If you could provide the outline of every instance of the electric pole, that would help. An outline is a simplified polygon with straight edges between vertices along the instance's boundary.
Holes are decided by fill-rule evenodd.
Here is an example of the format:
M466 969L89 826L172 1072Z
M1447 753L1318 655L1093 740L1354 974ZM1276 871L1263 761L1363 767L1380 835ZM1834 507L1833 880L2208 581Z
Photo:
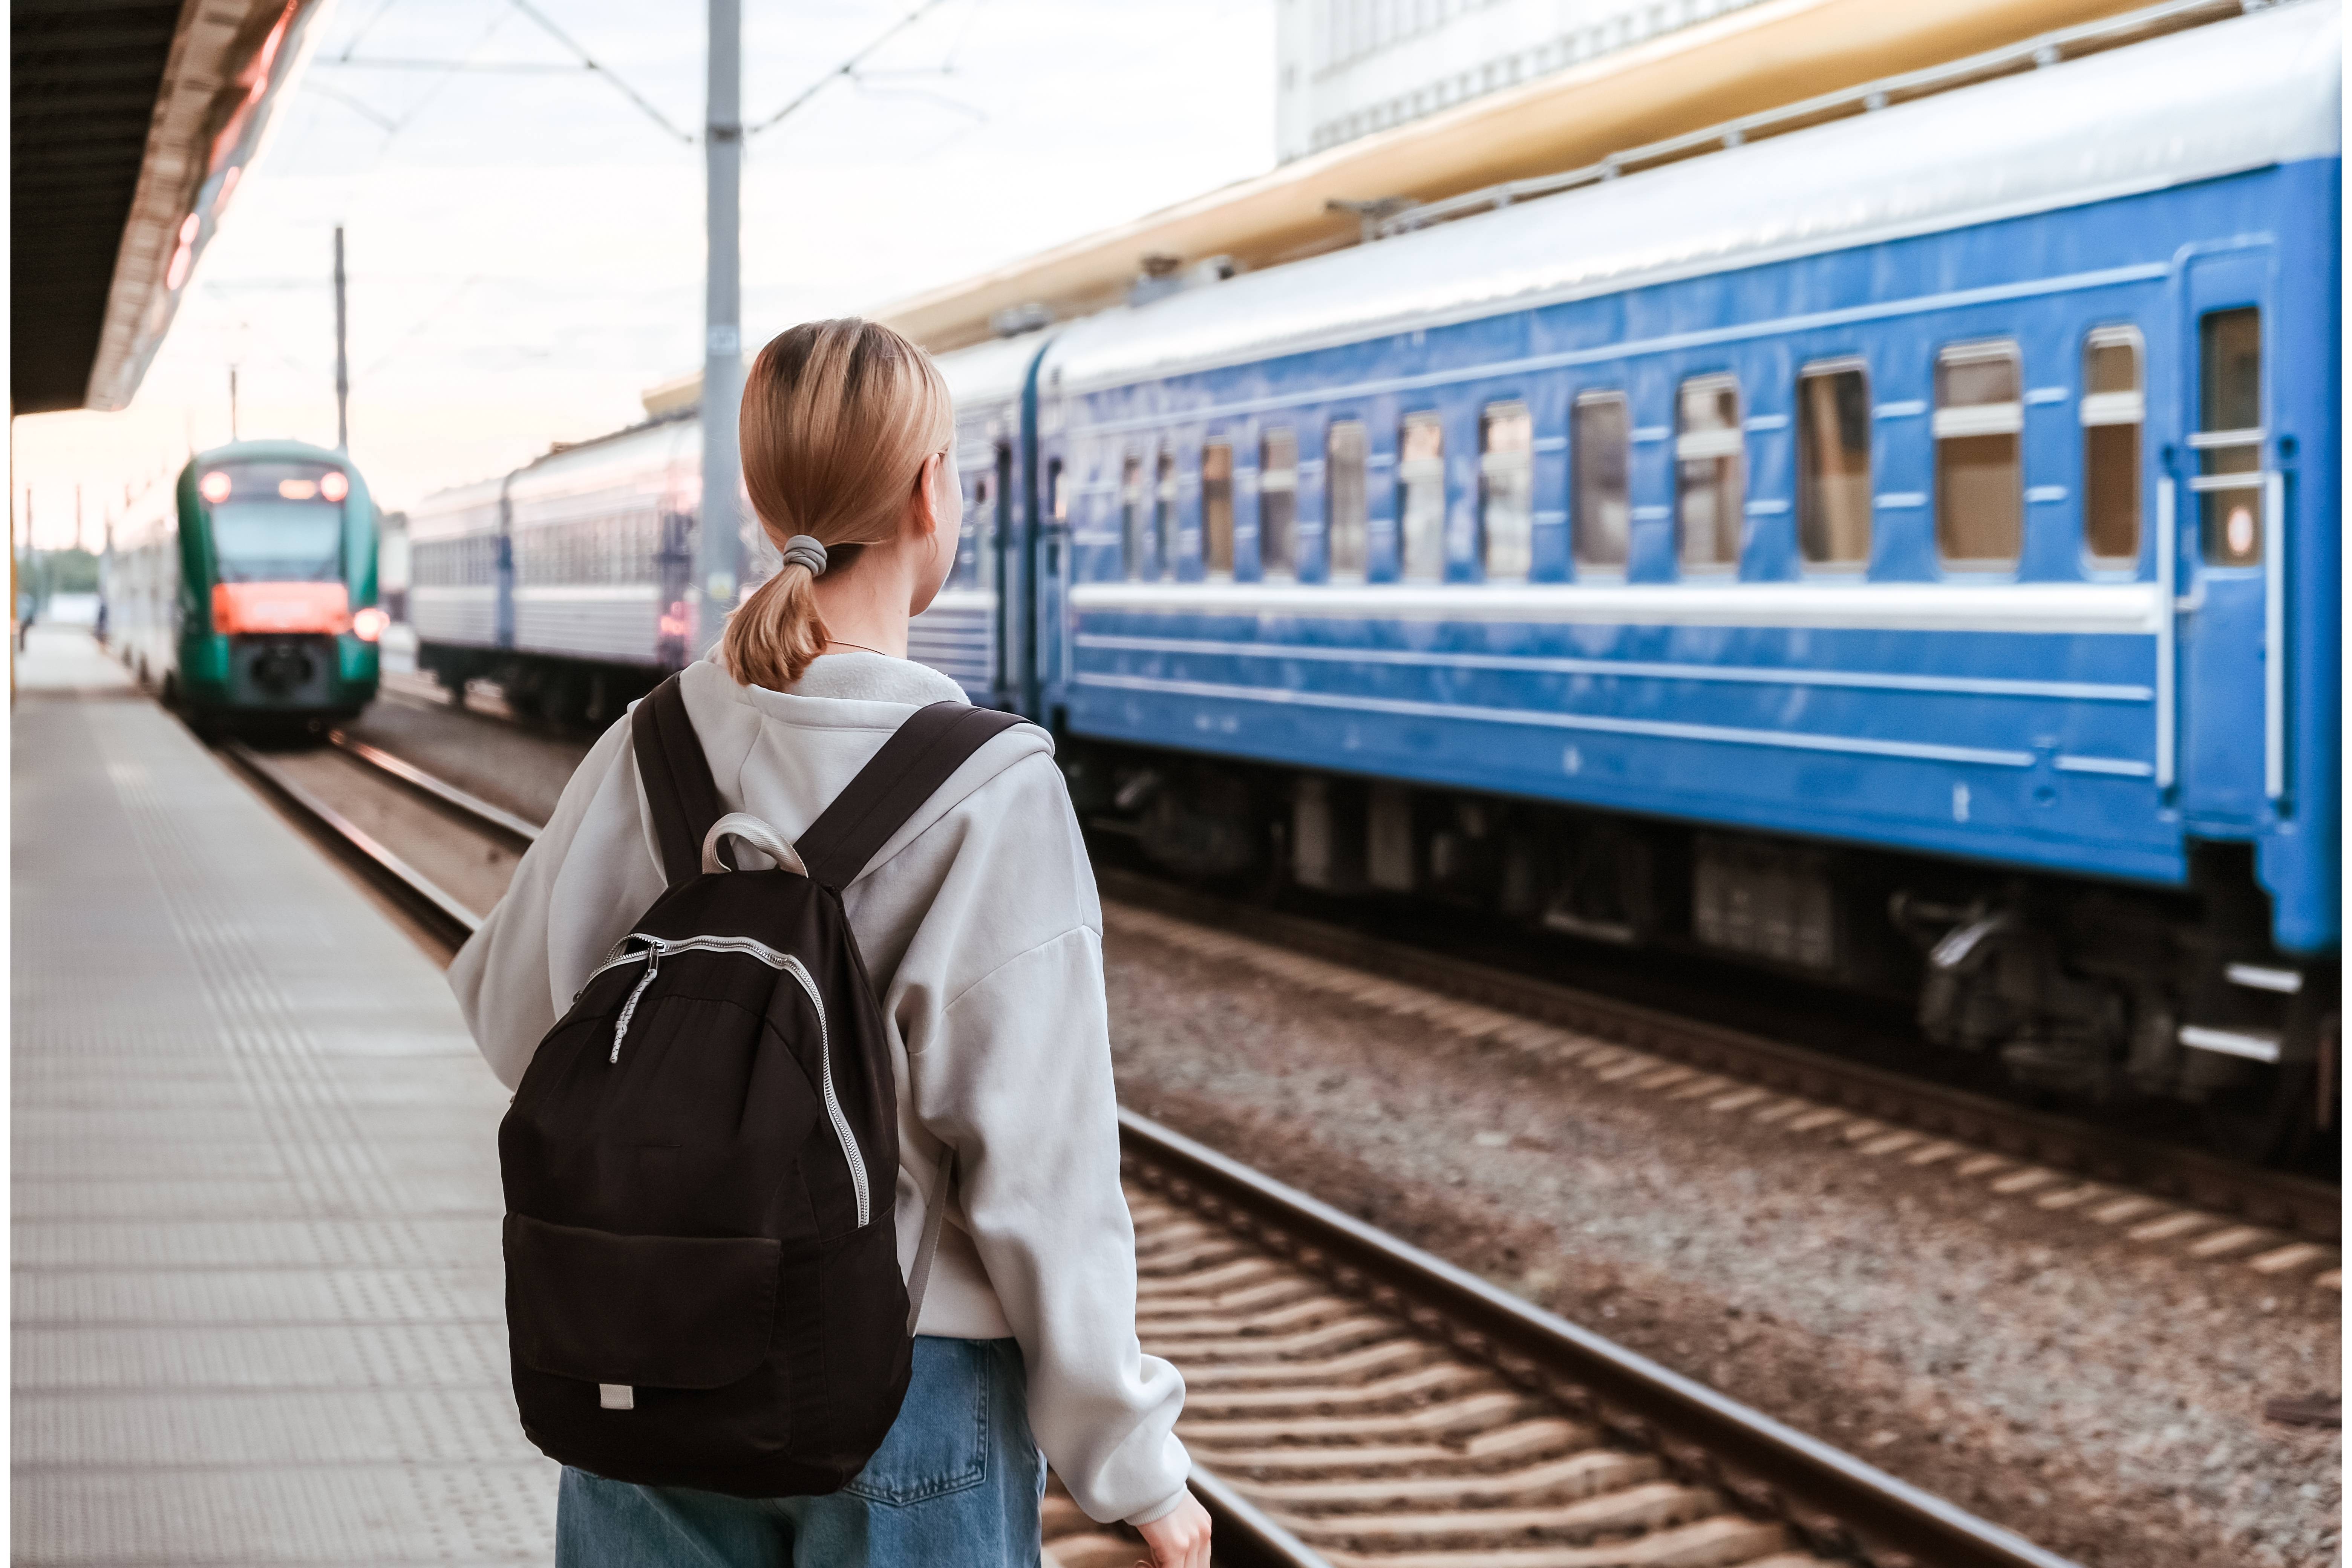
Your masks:
M335 379L337 411L337 450L348 450L347 408L349 384L346 342L346 288L344 257L344 229L339 224L334 230L333 266L333 286L335 325Z
M740 120L740 0L709 0L706 127L707 216L706 357L701 395L702 482L694 580L688 593L696 600L689 659L716 643L727 615L737 604L741 561L738 497L740 481L738 421L742 383L740 281L740 207L742 130Z
M239 441L238 398L238 369L233 363L228 369L228 408L231 424L232 443Z

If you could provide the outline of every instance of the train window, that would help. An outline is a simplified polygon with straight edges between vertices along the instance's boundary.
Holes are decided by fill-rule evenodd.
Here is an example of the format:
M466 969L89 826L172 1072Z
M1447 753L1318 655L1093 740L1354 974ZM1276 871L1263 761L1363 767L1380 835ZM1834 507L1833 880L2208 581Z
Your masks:
M2249 307L2207 313L2200 321L2200 430L2189 440L2199 458L2199 472L2191 483L2200 500L2200 531L2204 560L2217 566L2246 566L2259 563L2263 554L2261 447L2263 437L2260 387L2260 314Z
M1154 576L1160 577L1170 576L1173 568L1178 489L1175 458L1173 452L1164 451L1159 456L1153 510L1151 549Z
M1744 447L1738 383L1732 376L1715 374L1684 381L1677 398L1678 424L1676 439L1678 554L1685 569L1713 570L1738 564L1745 494Z
M1123 574L1131 579L1141 578L1146 556L1143 535L1145 526L1143 462L1141 456L1130 454L1125 457L1120 493Z
M1405 580L1437 581L1444 577L1445 504L1443 426L1441 416L1433 412L1407 416L1402 427L1398 467L1401 574Z
M1261 576L1288 578L1296 571L1296 517L1297 448L1296 434L1287 427L1265 430L1261 440L1259 490L1259 554Z
M989 555L995 476L992 470L982 469L973 476L961 527L953 581L958 587L986 586L991 575Z
M1328 574L1331 580L1362 581L1367 568L1369 435L1365 425L1353 421L1339 421L1329 426L1327 442L1326 482Z
M2085 340L2079 418L2084 433L2083 504L2086 550L2095 562L2121 565L2136 562L2140 549L2140 466L2145 403L2141 367L2142 345L2138 331L2128 326L2095 329Z
M1851 361L1806 367L1801 374L1798 393L1798 486L1799 541L1803 560L1812 565L1861 567L1868 561L1872 535L1871 416L1866 369Z
M1630 539L1629 408L1622 394L1609 392L1580 395L1571 412L1572 516L1574 555L1580 568L1605 572L1623 570L1628 561Z
M2015 342L2002 341L1953 345L1939 353L1936 374L1936 525L1939 554L1946 567L2013 568L2021 552L2022 523L2021 432L2023 427L2020 356Z
M1212 577L1230 578L1234 566L1233 451L1230 443L1213 442L1204 445L1202 462L1202 541L1204 571Z
M1532 552L1532 419L1525 404L1508 403L1487 406L1482 416L1480 518L1481 549L1485 576L1488 581L1524 581L1529 574Z

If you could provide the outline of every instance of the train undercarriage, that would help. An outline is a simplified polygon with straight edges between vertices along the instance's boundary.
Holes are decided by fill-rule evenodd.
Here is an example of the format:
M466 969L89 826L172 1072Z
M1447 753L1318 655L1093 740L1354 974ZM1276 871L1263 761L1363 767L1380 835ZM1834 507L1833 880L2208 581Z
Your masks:
M1466 910L1588 942L1706 954L1843 991L1897 999L1911 1011L1927 1049L1991 1067L2019 1092L2082 1109L2166 1100L2192 1108L2212 1146L2245 1158L2334 1162L2341 985L2336 963L2284 956L2270 942L2270 910L2245 845L2199 843L2181 890L2095 881L1347 776L1256 767L1065 740L1061 754L1082 821L1129 838L1153 865L1192 880Z
M516 717L571 728L602 729L619 717L631 703L646 694L670 671L647 665L594 661L427 643L418 647L417 666L452 693L461 693L470 680L494 681Z

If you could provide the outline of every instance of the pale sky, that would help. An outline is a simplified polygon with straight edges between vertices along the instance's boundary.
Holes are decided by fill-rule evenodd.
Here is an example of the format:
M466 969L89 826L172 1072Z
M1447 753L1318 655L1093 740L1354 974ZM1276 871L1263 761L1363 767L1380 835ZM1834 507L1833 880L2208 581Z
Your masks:
M173 330L129 411L26 416L13 422L17 531L29 486L40 544L71 543L77 482L93 549L105 507L229 436L228 367L239 366L239 433L333 443L331 229L348 229L352 457L389 509L640 417L641 389L698 366L703 322L703 160L593 74L424 70L339 63L339 59L566 64L565 50L506 0L331 0L319 48L190 283ZM801 319L870 309L1262 171L1274 161L1273 0L1191 0L1180 6L1104 0L948 0L868 61L863 80L833 82L791 119L751 142L743 191L744 338L752 345ZM540 10L680 128L700 130L705 8L692 0L536 0ZM755 123L907 14L918 0L745 0L745 119Z

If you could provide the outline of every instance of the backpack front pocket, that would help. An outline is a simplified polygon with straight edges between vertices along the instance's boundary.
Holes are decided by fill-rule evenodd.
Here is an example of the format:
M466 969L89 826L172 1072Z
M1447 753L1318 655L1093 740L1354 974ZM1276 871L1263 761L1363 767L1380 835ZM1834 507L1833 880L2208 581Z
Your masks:
M509 1330L515 1357L537 1372L601 1384L675 1389L715 1389L747 1378L767 1358L774 1331L782 1246L772 1238L634 1236L551 1224L511 1213L503 1226Z

